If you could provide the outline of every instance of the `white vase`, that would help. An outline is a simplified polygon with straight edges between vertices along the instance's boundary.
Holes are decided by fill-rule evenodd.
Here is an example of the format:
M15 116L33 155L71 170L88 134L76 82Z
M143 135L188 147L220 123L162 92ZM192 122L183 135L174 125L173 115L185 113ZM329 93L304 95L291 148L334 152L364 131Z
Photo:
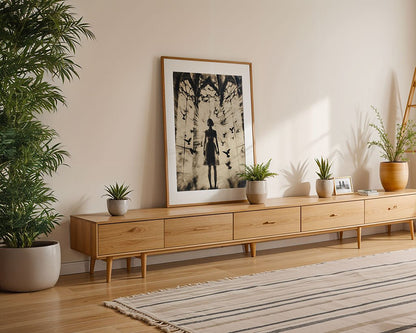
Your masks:
M333 180L321 179L317 179L316 182L316 191L318 195L320 198L324 198L331 197L333 194L334 188L334 184Z
M39 241L33 243L33 246L29 248L14 248L0 247L0 289L15 292L28 292L41 290L53 287L58 280L61 267L61 254L59 242L53 241Z
M261 204L265 202L267 197L267 182L265 181L247 181L246 188L246 194L248 201L252 204Z
M109 213L113 216L121 216L123 215L127 212L128 208L128 204L127 199L121 200L111 199L107 199L107 208Z

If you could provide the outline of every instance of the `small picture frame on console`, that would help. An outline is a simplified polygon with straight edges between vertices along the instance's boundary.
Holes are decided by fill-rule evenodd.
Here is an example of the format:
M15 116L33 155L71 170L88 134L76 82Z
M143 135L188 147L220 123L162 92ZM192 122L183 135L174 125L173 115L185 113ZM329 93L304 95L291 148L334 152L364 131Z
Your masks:
M338 177L334 178L335 194L338 195L345 194L349 194L354 193L353 187L352 178L351 176L346 176L344 177Z

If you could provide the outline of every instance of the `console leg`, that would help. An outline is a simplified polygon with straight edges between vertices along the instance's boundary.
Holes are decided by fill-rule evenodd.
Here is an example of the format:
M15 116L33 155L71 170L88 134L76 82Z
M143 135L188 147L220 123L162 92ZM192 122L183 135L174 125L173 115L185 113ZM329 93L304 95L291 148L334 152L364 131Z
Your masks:
M342 243L343 237L343 231L340 231L338 234L339 239Z
M141 255L141 273L143 278L145 278L147 273L147 254L143 253Z
M106 262L107 260L107 272L106 279L107 283L111 282L112 266L113 258L111 257L107 257Z
M357 230L357 244L359 250L361 247L361 227L358 227Z
M255 257L256 255L256 243L250 243L251 257Z
M130 272L131 270L131 266L132 258L130 257L128 258L126 258L127 271Z
M410 220L409 223L409 227L410 231L411 239L414 240L414 227L413 220Z
M92 275L94 272L95 265L96 259L92 257L90 259L90 274Z
M248 254L249 252L249 244L244 244L244 253Z
M391 235L392 225L389 225L387 226L388 230L388 234Z

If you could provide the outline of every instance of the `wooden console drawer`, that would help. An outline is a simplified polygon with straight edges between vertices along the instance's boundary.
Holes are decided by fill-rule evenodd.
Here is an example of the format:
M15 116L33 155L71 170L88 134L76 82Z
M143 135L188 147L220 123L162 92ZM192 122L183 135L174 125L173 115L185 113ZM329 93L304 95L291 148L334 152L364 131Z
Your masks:
M144 250L163 248L164 244L163 232L164 228L164 220L154 220L150 221L146 221L122 223L98 225L98 255L112 255L129 252L136 252Z
M292 208L287 208L263 210L259 211L242 212L234 214L234 239L243 239L257 237L261 237L277 235L300 232L300 207L294 207Z
M203 244L232 240L232 234L233 218L232 214L218 214L214 215L206 215L202 216L167 219L165 221L165 247L171 247L184 246L188 245Z
M360 201L356 201L337 203L324 204L307 206L302 206L302 224L301 231L313 231L317 230L344 227L362 224L364 223L364 203L361 199Z
M397 220L416 217L416 198L415 194L410 196L400 196L380 198L365 201L365 223L372 223L393 220Z

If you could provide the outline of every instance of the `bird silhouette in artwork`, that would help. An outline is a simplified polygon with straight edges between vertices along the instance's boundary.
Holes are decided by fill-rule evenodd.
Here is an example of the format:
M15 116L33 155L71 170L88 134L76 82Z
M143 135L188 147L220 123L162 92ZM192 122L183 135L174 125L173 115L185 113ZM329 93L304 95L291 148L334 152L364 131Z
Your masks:
M189 146L190 144L190 143L192 139L193 138L185 139L184 137L184 141L186 141Z
M224 146L225 145L225 141L222 141L221 139L221 145Z
M189 149L192 155L196 153L197 151L194 149L191 148Z
M234 126L230 128L229 128L232 134L233 132L234 134L235 127Z
M226 155L227 158L231 157L230 156L230 149L227 150L222 152Z
M225 138L227 134L227 132L223 133L223 138Z
M227 169L232 169L231 165L231 161L226 162L225 165L229 168Z
M186 120L187 113L186 112L182 112L181 110L182 118L184 120Z

